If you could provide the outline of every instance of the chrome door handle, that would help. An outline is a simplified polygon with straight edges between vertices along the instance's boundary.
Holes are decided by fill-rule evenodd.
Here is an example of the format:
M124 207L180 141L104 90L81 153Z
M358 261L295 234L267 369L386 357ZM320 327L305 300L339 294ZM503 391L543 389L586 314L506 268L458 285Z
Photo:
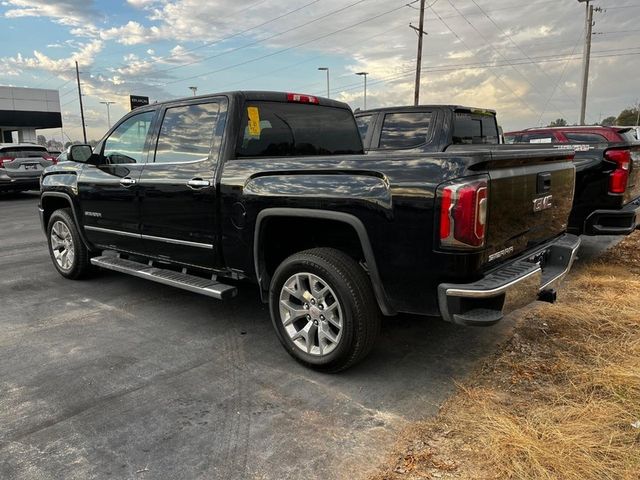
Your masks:
M121 185L127 187L131 186L137 183L137 181L136 180L129 177L124 177L126 178L122 178L120 182Z
M211 185L211 182L207 180L204 180L200 178L195 178L188 181L187 184L190 188L197 189L208 187Z

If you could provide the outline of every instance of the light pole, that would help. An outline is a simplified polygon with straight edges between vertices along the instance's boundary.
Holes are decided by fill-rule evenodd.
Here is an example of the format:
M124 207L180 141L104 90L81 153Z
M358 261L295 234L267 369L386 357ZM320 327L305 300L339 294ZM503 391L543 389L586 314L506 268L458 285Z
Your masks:
M327 67L319 67L318 70L321 71L326 71L327 89L327 98L331 98L330 95L330 69Z
M357 72L356 75L365 77L364 78L364 110L368 109L367 108L367 77L369 73L367 72Z
M197 86L189 86L191 87L187 87L193 92L193 96L197 96L196 95L198 88Z
M111 101L102 101L99 103L107 105L106 106L107 110L108 124L109 128L111 128L110 113L110 106L111 104L115 104L117 102Z

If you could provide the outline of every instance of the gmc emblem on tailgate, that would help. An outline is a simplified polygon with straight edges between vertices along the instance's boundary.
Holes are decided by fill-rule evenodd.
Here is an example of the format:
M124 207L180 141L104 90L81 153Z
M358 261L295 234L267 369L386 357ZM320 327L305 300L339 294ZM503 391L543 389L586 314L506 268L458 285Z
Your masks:
M553 204L553 195L549 195L544 197L535 199L533 201L533 212L537 212L552 208Z

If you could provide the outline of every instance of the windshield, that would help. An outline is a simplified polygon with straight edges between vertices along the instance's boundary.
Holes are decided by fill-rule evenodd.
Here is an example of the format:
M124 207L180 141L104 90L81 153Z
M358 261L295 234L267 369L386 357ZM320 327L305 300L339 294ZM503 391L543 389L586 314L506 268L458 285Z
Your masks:
M347 109L298 103L258 102L247 102L243 116L244 131L239 140L236 153L238 158L249 157L311 156L320 155L357 154L363 153L362 141L352 113Z

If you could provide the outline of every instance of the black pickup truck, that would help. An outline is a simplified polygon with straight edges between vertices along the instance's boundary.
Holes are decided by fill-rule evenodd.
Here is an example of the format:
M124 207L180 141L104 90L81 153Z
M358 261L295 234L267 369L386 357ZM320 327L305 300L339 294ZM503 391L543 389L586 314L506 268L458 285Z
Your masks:
M269 302L273 325L285 349L302 364L326 371L340 371L361 359L372 349L382 316L405 312L441 317L448 321L470 325L491 325L509 312L538 299L553 302L556 286L571 267L580 239L565 233L573 195L574 173L573 152L540 149L525 151L462 150L451 153L394 153L376 158L365 154L353 114L345 103L304 95L267 92L236 92L171 101L138 108L117 122L93 150L87 145L72 146L67 161L45 170L42 180L40 212L54 266L65 278L84 278L95 265L222 299L233 298L240 280L257 283L264 302Z
M509 138L509 145L494 147L500 149L555 148L575 151L576 185L573 205L568 226L568 232L578 235L627 235L640 227L640 143L632 136L631 128L597 127L567 127L537 128L504 134ZM402 150L406 152L451 152L461 147L471 148L475 145L498 145L499 133L495 111L451 105L425 105L414 107L395 107L357 112L356 117L366 150L372 153L387 153L394 150Z

